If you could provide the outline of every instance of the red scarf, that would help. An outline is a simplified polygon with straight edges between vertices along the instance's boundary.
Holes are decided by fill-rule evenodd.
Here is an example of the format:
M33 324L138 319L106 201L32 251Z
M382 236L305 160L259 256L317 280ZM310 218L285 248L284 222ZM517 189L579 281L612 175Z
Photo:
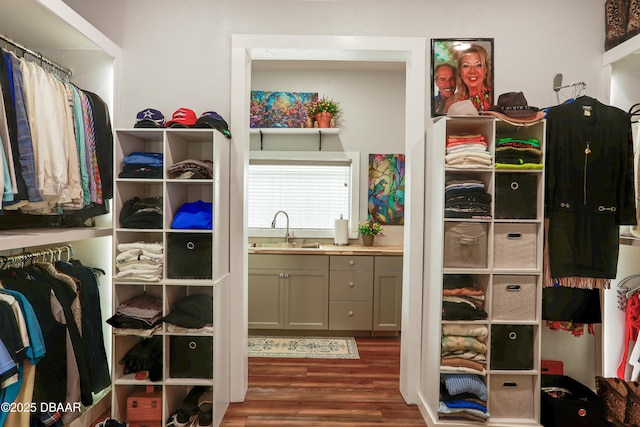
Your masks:
M625 376L627 361L629 350L629 343L632 341L636 341L638 337L638 333L640 329L640 299L636 294L627 300L626 311L625 340L623 357L618 368L617 373L618 378L625 380Z

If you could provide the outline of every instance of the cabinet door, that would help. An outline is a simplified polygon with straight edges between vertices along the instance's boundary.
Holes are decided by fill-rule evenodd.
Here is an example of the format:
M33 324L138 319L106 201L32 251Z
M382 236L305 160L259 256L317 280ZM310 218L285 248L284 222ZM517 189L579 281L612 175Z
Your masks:
M257 269L249 269L248 276L248 327L251 329L282 329L284 326L284 283L279 270Z
M290 329L328 329L328 295L329 287L327 270L289 270L285 275L285 292L286 296L285 309L285 328Z
M380 271L376 270L374 273L374 301L373 330L399 331L401 329L402 289L402 270Z

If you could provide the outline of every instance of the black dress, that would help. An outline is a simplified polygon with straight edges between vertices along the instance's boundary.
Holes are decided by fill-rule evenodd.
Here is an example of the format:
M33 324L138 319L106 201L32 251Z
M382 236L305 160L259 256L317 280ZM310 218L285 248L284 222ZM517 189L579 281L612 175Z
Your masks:
M574 277L581 278L611 279L616 277L619 249L619 226L635 224L633 145L630 116L620 109L602 104L595 99L585 96L571 103L553 107L548 111L545 168L546 183L545 194L545 216L549 220L547 248L549 256L549 270L552 278ZM544 320L569 321L580 323L600 323L601 315L598 289L584 289L556 286L543 288L542 315Z
M548 244L551 278L576 276L598 278L615 278L619 252L619 226L636 224L634 193L633 145L630 116L620 109L605 105L592 98L584 96L569 104L565 104L551 108L547 115L545 215L549 220Z

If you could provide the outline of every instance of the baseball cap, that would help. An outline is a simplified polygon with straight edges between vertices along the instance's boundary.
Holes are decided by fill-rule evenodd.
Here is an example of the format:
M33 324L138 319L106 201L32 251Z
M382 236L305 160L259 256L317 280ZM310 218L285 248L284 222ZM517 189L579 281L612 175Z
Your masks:
M163 114L158 110L150 108L147 108L137 113L136 118L136 123L134 124L134 128L160 128L164 126L165 122L165 118Z
M165 127L191 127L195 125L197 120L197 116L193 110L186 108L180 108L174 112L171 119L165 123Z

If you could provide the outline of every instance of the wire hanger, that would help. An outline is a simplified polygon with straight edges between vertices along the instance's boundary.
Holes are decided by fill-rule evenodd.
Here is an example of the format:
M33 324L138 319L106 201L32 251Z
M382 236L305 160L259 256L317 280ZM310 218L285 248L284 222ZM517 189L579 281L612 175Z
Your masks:
M632 120L632 123L636 123L640 120L635 119L634 121L634 117L636 117L640 116L640 103L635 103L629 108L628 112L631 116Z
M618 284L618 288L622 289L626 291L625 295L627 299L631 298L631 296L639 291L640 291L640 284L632 288L630 288L625 284L633 279L640 278L640 274L635 274L627 277L621 280Z

